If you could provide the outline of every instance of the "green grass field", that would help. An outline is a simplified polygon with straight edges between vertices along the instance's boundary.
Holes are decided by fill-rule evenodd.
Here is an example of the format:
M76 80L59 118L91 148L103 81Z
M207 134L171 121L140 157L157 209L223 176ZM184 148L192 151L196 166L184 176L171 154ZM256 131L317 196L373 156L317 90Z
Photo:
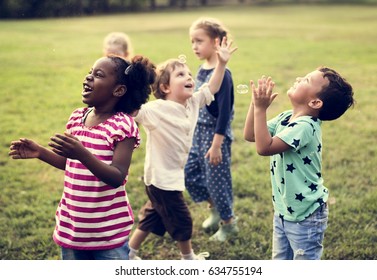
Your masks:
M319 66L326 65L339 71L354 87L357 104L338 121L324 123L323 177L330 192L330 209L329 226L325 236L323 259L333 260L346 259L354 260L377 259L377 177L376 173L377 157L376 99L377 85L377 6L293 6L271 7L234 7L188 10L179 13L162 12L79 18L26 21L0 21L0 63L2 70L0 77L0 259L14 260L23 259L60 259L60 250L52 241L55 211L62 192L63 172L35 160L14 161L7 157L10 141L26 136L46 145L51 134L64 131L66 121L72 110L83 105L81 99L82 81L95 60L102 55L102 39L108 32L116 30L127 32L132 39L136 52L148 56L155 64L184 53L194 74L200 63L192 53L188 33L191 22L201 16L219 17L230 30L235 43L239 48L229 63L235 85L247 84L250 79L257 79L263 74L272 76L276 83L276 89L280 94L269 110L269 117L291 107L285 93L297 77L312 71ZM268 158L256 155L255 146L243 140L242 131L251 94L236 94L236 113L233 125L235 140L233 146L233 170L235 211L240 219L240 235L222 244L208 242L208 235L199 228L207 213L205 204L195 204L186 196L194 219L193 247L195 251L209 251L212 259L248 259L265 260L271 257L272 211ZM145 201L144 187L139 178L143 174L144 149L144 145L134 152L127 188L135 213ZM150 235L140 251L143 259L179 259L179 253L169 236L158 238Z

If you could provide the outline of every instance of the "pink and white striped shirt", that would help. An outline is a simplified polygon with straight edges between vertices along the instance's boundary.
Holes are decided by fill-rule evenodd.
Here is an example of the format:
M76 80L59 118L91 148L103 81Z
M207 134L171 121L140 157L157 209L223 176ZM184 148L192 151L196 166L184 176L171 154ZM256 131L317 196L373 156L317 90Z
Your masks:
M63 247L79 250L104 250L116 248L123 245L128 238L133 225L134 220L132 211L125 188L128 176L125 179L123 184L117 188L108 185L97 178L79 161L67 158L64 185L64 190L56 212L56 225L53 235L54 242ZM79 139L83 145L99 159L108 164L112 164L113 153L116 143L122 141L126 138L136 138L135 148L139 146L140 142L139 130L135 121L129 115L119 112L97 126L87 128L83 121L92 108L81 108L76 110L72 113L66 126L68 132Z

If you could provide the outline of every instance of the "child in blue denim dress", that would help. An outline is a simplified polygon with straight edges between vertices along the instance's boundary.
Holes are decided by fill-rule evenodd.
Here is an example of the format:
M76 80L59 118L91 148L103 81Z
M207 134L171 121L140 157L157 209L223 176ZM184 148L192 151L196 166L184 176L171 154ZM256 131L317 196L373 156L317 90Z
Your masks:
M197 203L207 201L210 215L202 224L203 229L207 231L216 231L210 238L210 240L223 242L228 238L238 233L237 218L234 214L233 207L233 193L231 171L231 146L233 138L231 127L234 113L234 93L232 76L230 70L226 69L223 81L214 101L200 110L188 161L185 167L185 185L192 199ZM198 88L209 80L213 73L214 67L217 62L217 58L214 47L216 40L220 40L229 35L227 30L217 19L209 18L199 18L190 26L190 33L192 49L198 58L204 61L196 77L196 87Z
M253 95L247 116L244 129L244 136L247 141L255 142L258 154L265 156L270 156L270 167L272 190L272 199L274 210L272 259L295 259L296 260L320 259L322 255L324 233L327 227L328 215L327 201L329 194L328 189L324 186L322 174L322 139L321 122L338 119L349 108L354 104L352 86L334 70L322 67L302 77L297 78L295 83L287 92L293 108L280 114L276 117L267 122L266 117L267 109L278 94L272 92L274 85L270 77L262 77L258 82L257 88L251 80Z

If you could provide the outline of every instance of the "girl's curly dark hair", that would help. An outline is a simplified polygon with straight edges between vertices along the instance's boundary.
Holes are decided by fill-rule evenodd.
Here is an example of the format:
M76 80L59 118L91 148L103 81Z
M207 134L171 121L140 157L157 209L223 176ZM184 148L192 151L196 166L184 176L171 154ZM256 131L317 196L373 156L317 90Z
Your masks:
M115 63L115 70L117 73L117 83L126 86L127 90L125 94L120 99L115 108L116 112L123 112L129 114L140 109L141 105L147 102L152 91L151 85L154 83L156 76L156 66L147 58L139 55L132 58L131 62L117 56L110 55L108 57Z

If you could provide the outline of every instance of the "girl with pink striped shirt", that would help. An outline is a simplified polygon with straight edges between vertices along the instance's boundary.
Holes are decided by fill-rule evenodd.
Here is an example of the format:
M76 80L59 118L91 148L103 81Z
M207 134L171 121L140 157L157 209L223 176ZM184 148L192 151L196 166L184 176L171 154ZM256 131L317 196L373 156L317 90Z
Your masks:
M131 231L134 220L132 211L125 188L128 176L128 172L134 148L138 147L140 142L139 129L130 114L141 107L147 100L151 91L151 85L155 79L155 66L146 58L139 56L134 57L131 62L115 56L107 56L97 60L83 81L82 102L88 106L74 110L69 119L64 134L56 134L50 138L49 149L40 145L33 140L22 138L11 143L9 155L14 159L23 159L36 158L65 171L63 194L56 211L56 224L53 235L54 242L62 248L62 259L128 259L128 237Z

